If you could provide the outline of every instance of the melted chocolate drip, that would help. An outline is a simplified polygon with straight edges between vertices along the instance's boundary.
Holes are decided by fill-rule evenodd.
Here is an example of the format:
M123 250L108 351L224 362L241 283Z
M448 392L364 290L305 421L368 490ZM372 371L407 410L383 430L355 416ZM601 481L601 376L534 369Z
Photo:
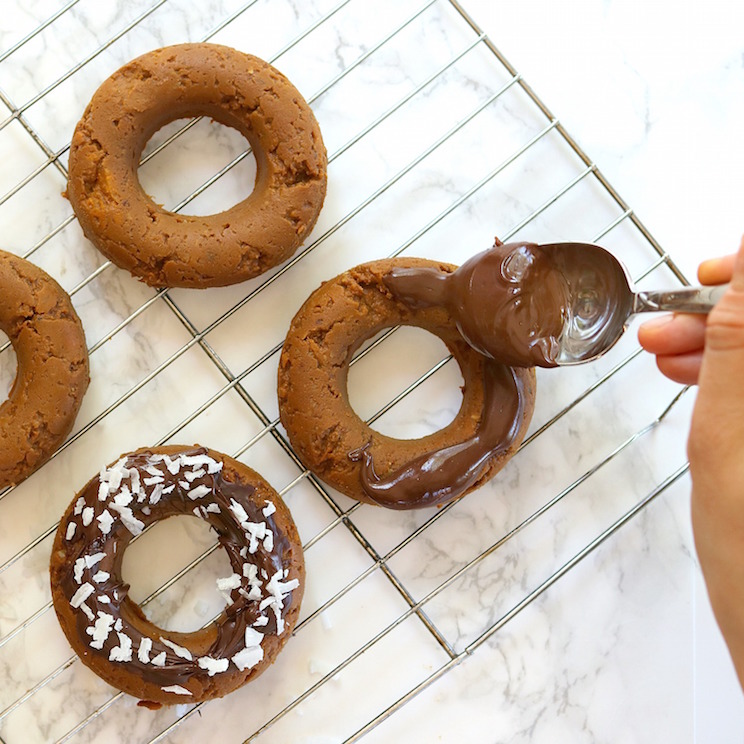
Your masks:
M455 445L417 457L396 471L382 478L376 472L368 444L348 454L352 461L364 461L360 475L362 488L369 499L375 503L392 509L408 509L442 504L457 498L477 482L483 474L492 458L510 447L517 437L523 416L525 394L522 380L513 369L490 361L484 368L484 380L485 396L483 416L473 437Z

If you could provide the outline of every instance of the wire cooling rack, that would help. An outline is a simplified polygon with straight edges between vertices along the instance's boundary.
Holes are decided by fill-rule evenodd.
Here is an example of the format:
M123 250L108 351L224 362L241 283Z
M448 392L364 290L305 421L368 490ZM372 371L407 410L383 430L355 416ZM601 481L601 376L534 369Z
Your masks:
M630 332L606 358L584 368L539 372L536 415L520 451L496 479L459 503L414 513L395 513L360 505L331 490L302 468L278 421L274 378L283 337L297 307L320 282L361 261L402 254L460 262L499 239L598 241L623 258L640 284L686 284L681 273L598 169L458 1L339 2L146 0L46 2L10 4L0 32L0 219L3 247L38 263L67 289L86 329L93 378L74 431L48 464L23 483L0 494L0 734L7 743L44 741L392 741L434 719L448 680L496 650L499 665L528 658L537 627L518 625L528 609L684 475L687 464L660 457L659 424L688 414L685 393L652 373ZM66 645L52 610L46 568L58 518L75 493L103 464L136 447L169 442L201 443L238 457L262 473L280 491L295 515L306 552L308 583L300 624L278 661L260 679L222 700L146 711L87 671ZM82 236L64 192L70 133L97 85L120 65L151 48L187 40L226 43L272 61L301 89L318 116L329 153L329 195L315 231L291 260L255 280L217 291L151 290L109 264ZM415 437L444 425L458 408L460 374L437 339L406 328L392 329L370 342L353 361L349 395L360 414L391 435ZM251 189L256 165L240 136L206 120L166 126L148 144L139 173L147 190L173 211L209 214L236 202ZM220 611L210 585L225 567L213 540L185 517L158 526L129 549L125 566L134 594L155 621L193 630ZM466 705L464 686L447 708L460 732L516 702L513 681ZM2 338L2 382L9 388L15 369L12 347ZM582 573L584 583L602 605L601 581ZM666 438L683 427L667 425Z

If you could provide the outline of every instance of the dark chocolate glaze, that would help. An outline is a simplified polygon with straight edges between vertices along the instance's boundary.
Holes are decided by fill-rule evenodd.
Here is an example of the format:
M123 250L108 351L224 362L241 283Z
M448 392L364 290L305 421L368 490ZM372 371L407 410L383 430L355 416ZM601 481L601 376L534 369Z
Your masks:
M580 243L545 244L523 243L502 244L497 240L494 247L471 258L450 275L428 268L396 268L385 278L386 285L397 297L418 305L442 304L448 308L465 340L479 352L500 362L514 366L557 367L562 347L562 335L569 332L577 338L596 332L617 306L627 302L628 290L605 251L588 250ZM581 302L592 307L591 327L581 315Z
M64 594L71 599L80 585L74 577L74 562L82 556L105 553L94 570L108 572L109 578L95 584L95 593L84 601L97 618L99 610L123 621L123 631L132 641L132 659L125 664L146 681L163 687L177 684L187 688L189 679L200 678L203 684L207 684L208 672L197 665L197 657L208 656L218 659L230 658L245 647L245 632L262 613L269 619L267 624L257 628L262 634L277 634L277 620L270 608L263 613L259 611L259 600L249 600L236 589L231 591L231 602L215 621L216 637L208 650L193 655L192 662L181 657L159 639L163 637L187 648L189 634L180 634L162 630L148 621L139 606L127 597L129 586L121 579L121 567L124 551L134 535L117 517L109 533L102 534L96 518L86 527L79 523L73 538L65 543L69 559L60 580ZM175 489L154 505L132 501L128 506L145 526L174 515L194 515L194 508L214 503L220 507L220 513L202 511L201 515L216 531L220 545L226 550L234 572L241 576L241 587L247 592L250 588L242 571L244 562L254 563L264 586L275 573L289 567L291 550L288 538L278 529L274 519L262 513L263 504L256 504L251 497L255 490L252 485L229 482L220 472L201 476L193 481L191 489L204 484L210 491L203 497L193 500L179 483L183 473L173 475L161 464L166 486L175 485ZM273 550L267 551L260 542L256 552L243 558L241 551L248 541L229 507L233 500L243 508L250 522L263 522L273 534ZM97 516L110 506L111 496L106 502L98 499L99 478L93 478L80 495L88 507L93 506ZM146 636L152 639L151 659L165 651L165 666L159 667L139 660L137 653L141 640ZM148 464L151 453L144 452L127 457L126 467L139 469L142 479L150 476L142 469ZM78 634L89 645L91 638L87 631L92 622L81 609L76 613ZM91 649L91 653L99 653L108 658L111 649L120 643L116 632L112 629L101 650ZM179 453L189 456L209 454L206 449L198 448ZM281 615L285 617L292 605L291 593L282 606ZM108 597L110 602L100 602L100 596ZM142 511L142 507L149 507L149 514Z
M485 397L483 415L473 437L444 449L421 455L382 479L376 472L368 444L348 454L351 460L363 462L360 474L362 488L371 501L388 508L406 509L444 504L463 494L479 480L491 459L511 446L518 435L524 412L525 390L521 378L509 367L490 361L484 365Z

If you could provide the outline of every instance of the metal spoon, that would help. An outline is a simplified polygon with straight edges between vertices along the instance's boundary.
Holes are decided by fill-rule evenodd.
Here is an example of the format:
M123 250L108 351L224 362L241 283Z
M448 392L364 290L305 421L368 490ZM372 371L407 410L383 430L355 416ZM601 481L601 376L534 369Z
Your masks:
M709 312L725 293L728 285L677 288L670 290L637 290L625 265L608 251L598 245L575 243L560 243L543 246L552 253L552 260L563 276L567 289L563 330L557 339L558 350L554 361L561 367L594 361L615 345L625 331L632 315L645 312L669 311L704 314Z

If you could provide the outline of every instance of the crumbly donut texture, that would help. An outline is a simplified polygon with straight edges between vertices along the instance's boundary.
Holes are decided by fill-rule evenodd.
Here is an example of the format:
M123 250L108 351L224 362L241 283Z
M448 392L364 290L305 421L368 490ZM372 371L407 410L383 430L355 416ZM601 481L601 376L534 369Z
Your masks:
M280 418L291 443L305 466L334 488L352 498L371 503L361 487L360 476L362 461L350 459L350 454L366 448L373 458L378 476L383 477L398 470L424 453L438 451L465 441L474 436L481 421L485 398L483 367L488 361L463 340L445 306L413 307L395 297L386 286L384 278L393 268L414 267L433 267L449 273L456 269L454 265L415 258L379 260L354 267L320 286L307 300L295 316L285 341L279 364L278 391ZM347 388L348 366L353 354L362 343L380 330L402 324L420 327L440 337L458 362L464 379L462 406L454 420L441 430L419 439L405 440L389 437L372 429L358 417L349 404ZM533 368L515 371L524 385L525 397L522 420L515 441L489 459L477 480L462 495L479 487L498 472L516 451L524 436L534 408L535 374Z
M327 156L317 121L301 94L278 70L258 58L219 44L191 43L154 50L128 63L105 81L95 93L74 133L69 156L69 177L67 193L84 233L107 258L151 286L208 287L232 284L254 277L291 256L313 227L325 198ZM250 141L257 164L256 188L244 201L222 212L207 216L180 215L157 205L143 190L136 175L143 148L157 130L176 119L203 115L240 131Z
M0 487L17 484L48 460L71 430L89 382L88 354L83 328L68 295L56 281L35 265L15 255L0 250L0 328L9 338L16 353L17 363L16 377L8 398L0 407Z
M223 696L255 678L272 663L290 635L299 615L305 576L302 549L292 517L276 491L253 470L226 455L204 448L173 445L140 450L123 456L90 481L74 499L63 516L55 538L50 565L53 602L61 627L80 660L108 683L140 699L147 708L176 703L192 703ZM191 634L164 630L147 620L141 608L130 599L120 574L123 555L128 543L151 524L181 513L206 520L218 535L220 546L227 552L234 574L216 581L229 603L217 619Z

